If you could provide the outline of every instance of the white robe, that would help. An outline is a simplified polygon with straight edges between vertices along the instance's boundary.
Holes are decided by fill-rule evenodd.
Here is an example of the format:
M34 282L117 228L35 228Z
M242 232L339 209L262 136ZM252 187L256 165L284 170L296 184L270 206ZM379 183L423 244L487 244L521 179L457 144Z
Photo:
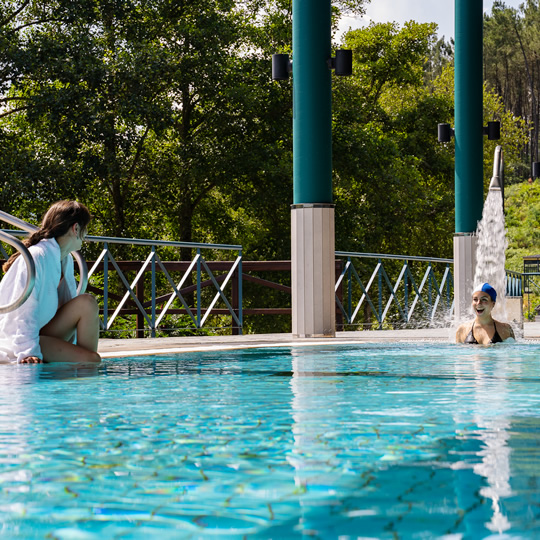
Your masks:
M59 307L76 295L73 258L69 256L62 261L60 247L55 239L44 239L29 249L35 263L36 271L36 280L31 294L22 306L11 312L0 315L0 363L19 363L23 359L31 355L43 359L39 342L39 332L55 315ZM25 286L27 277L27 267L23 258L19 256L2 279L0 283L0 305L7 305L19 298ZM64 278L60 286L62 271Z

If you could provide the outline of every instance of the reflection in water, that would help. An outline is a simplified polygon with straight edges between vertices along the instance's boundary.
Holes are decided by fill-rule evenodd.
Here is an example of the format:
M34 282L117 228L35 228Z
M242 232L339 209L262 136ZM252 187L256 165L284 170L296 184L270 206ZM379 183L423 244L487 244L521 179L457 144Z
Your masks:
M39 365L9 365L0 365L0 380L2 384L0 394L0 463L11 463L16 466L0 471L0 484L4 485L9 482L17 484L20 492L26 492L32 476L28 468L24 467L25 456L29 454L29 447L32 442L29 436L32 426L37 420L33 413L34 407L33 384L39 377Z
M311 351L299 348L292 350L292 377L290 383L292 394L291 408L293 420L292 429L294 440L294 446L289 461L296 470L295 482L297 486L306 486L310 478L310 464L314 459L314 455L323 450L319 444L324 438L328 430L333 428L339 420L332 415L332 409L320 409L320 394L337 393L337 389L327 377L320 377L321 363ZM331 359L324 367L327 375L335 375L335 359ZM317 448L317 453L313 452L313 445Z
M100 368L94 364L82 365L74 364L70 364L63 362L65 363L57 363L43 364L39 366L39 379L46 380L64 380L78 378L94 377L100 374Z
M471 412L477 428L476 432L483 445L483 449L476 453L482 461L474 465L473 470L475 474L485 478L487 485L481 488L480 494L491 501L492 511L492 518L484 525L492 532L501 534L511 528L511 524L501 504L501 499L512 496L510 481L511 474L510 459L511 450L508 444L510 437L509 431L511 423L508 417L496 413L509 410L508 402L508 376L515 373L517 368L515 360L511 364L500 357L493 364L493 359L487 352L482 354L471 355L470 360L475 376L473 382L474 408ZM464 381L465 386L471 384L470 380ZM455 386L459 389L459 383Z
M365 450L352 445L360 439L367 440L366 434L372 429L376 435L368 444L368 452L377 457L367 469L372 478L394 477L397 486L402 475L408 468L405 452L411 451L412 463L432 468L433 474L439 475L439 466L445 461L454 472L452 482L457 495L455 511L465 511L463 519L466 526L475 529L474 521L480 516L472 511L479 503L485 528L495 534L507 533L513 526L504 500L515 495L511 485L511 454L510 441L513 410L509 394L509 385L524 380L519 363L514 359L508 361L488 349L469 357L456 360L452 369L451 361L445 374L439 374L432 366L431 373L408 371L405 364L401 364L402 379L385 372L365 371L363 377L344 377L346 368L334 355L322 362L306 350L292 350L292 376L291 380L294 447L288 460L295 469L296 486L304 489L308 496L300 502L302 510L302 528L317 533L316 526L307 526L326 514L335 516L338 506L348 504L340 497L344 490L356 492L356 486L366 472L358 462L351 467L346 458ZM436 436L438 419L429 422L430 413L419 417L424 384L442 387L447 384L456 404L450 415L455 431L454 445L450 443L438 445ZM348 400L348 407L360 414L361 422L354 424L344 418L342 408L335 405ZM403 488L402 494L389 491L388 496L396 495L395 508L399 508L401 497L412 500L416 484L411 480L410 488ZM335 502L318 506L314 512L312 496L316 492ZM422 460L422 451L426 456L436 445L441 461ZM370 381L377 384L377 396L371 393L368 407L364 408L362 396L370 394ZM372 506L355 507L349 515L360 516L361 512L374 511ZM438 493L434 500L448 501L451 491ZM400 394L410 397L402 401L409 406L399 408L397 399ZM467 468L479 481L471 484L469 475L460 473ZM351 385L358 385L357 399L351 400ZM455 461L452 454L445 455L452 447L462 457ZM402 434L393 440L392 433L402 425ZM407 438L408 429L414 430L414 439ZM446 398L442 395L436 398L442 404ZM334 404L335 408L323 406L325 402ZM362 496L362 506L370 500ZM432 405L424 400L425 410ZM380 403L375 409L373 398Z
M321 358L311 351L298 348L291 351L293 375L290 382L292 397L291 403L292 417L293 448L288 460L295 470L295 485L301 492L306 493L306 497L300 497L300 521L298 526L306 534L315 534L317 526L314 522L312 496L332 499L336 494L342 481L339 468L343 466L330 439L340 423L337 411L329 407L320 407L323 402L333 401L329 396L336 396L339 392L336 382L337 361L335 356L330 356L322 366ZM318 521L324 515L332 512L333 506L329 501L317 507ZM325 374L336 377L320 376L323 370Z

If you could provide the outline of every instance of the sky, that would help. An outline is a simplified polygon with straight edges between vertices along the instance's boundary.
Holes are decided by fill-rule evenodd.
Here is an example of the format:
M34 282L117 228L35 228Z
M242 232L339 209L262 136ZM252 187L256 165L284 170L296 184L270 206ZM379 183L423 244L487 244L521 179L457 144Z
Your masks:
M368 25L371 21L378 22L385 22L396 21L401 27L406 21L413 20L421 23L428 22L434 22L438 24L439 28L437 33L439 37L444 36L446 41L454 37L454 8L455 0L371 0L366 9L366 15L361 18L343 17L339 28L342 33L350 28L359 28ZM525 0L505 0L506 6L517 8ZM483 0L484 12L490 13L494 0Z

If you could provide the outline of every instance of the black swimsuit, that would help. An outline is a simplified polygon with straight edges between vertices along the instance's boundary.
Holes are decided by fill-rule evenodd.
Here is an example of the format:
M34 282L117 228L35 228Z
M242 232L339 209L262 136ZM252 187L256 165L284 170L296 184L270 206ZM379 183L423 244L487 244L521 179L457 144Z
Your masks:
M469 344L479 344L474 335L473 331L474 327L474 322L473 324L470 331L465 340L464 343ZM495 332L495 333L493 337L489 343L492 344L498 343L502 343L503 341L500 336L497 330L495 323L494 322Z

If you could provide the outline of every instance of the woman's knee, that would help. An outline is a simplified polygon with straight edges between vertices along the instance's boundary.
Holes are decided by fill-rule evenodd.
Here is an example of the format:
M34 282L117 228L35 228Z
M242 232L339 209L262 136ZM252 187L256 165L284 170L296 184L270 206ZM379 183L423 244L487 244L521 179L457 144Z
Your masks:
M77 308L83 310L84 313L98 316L97 315L99 312L99 307L97 302L94 296L90 294L86 293L73 298L75 299L71 300L77 304Z
M87 355L86 362L93 363L100 363L101 361L101 357L97 352L91 351L87 351Z

